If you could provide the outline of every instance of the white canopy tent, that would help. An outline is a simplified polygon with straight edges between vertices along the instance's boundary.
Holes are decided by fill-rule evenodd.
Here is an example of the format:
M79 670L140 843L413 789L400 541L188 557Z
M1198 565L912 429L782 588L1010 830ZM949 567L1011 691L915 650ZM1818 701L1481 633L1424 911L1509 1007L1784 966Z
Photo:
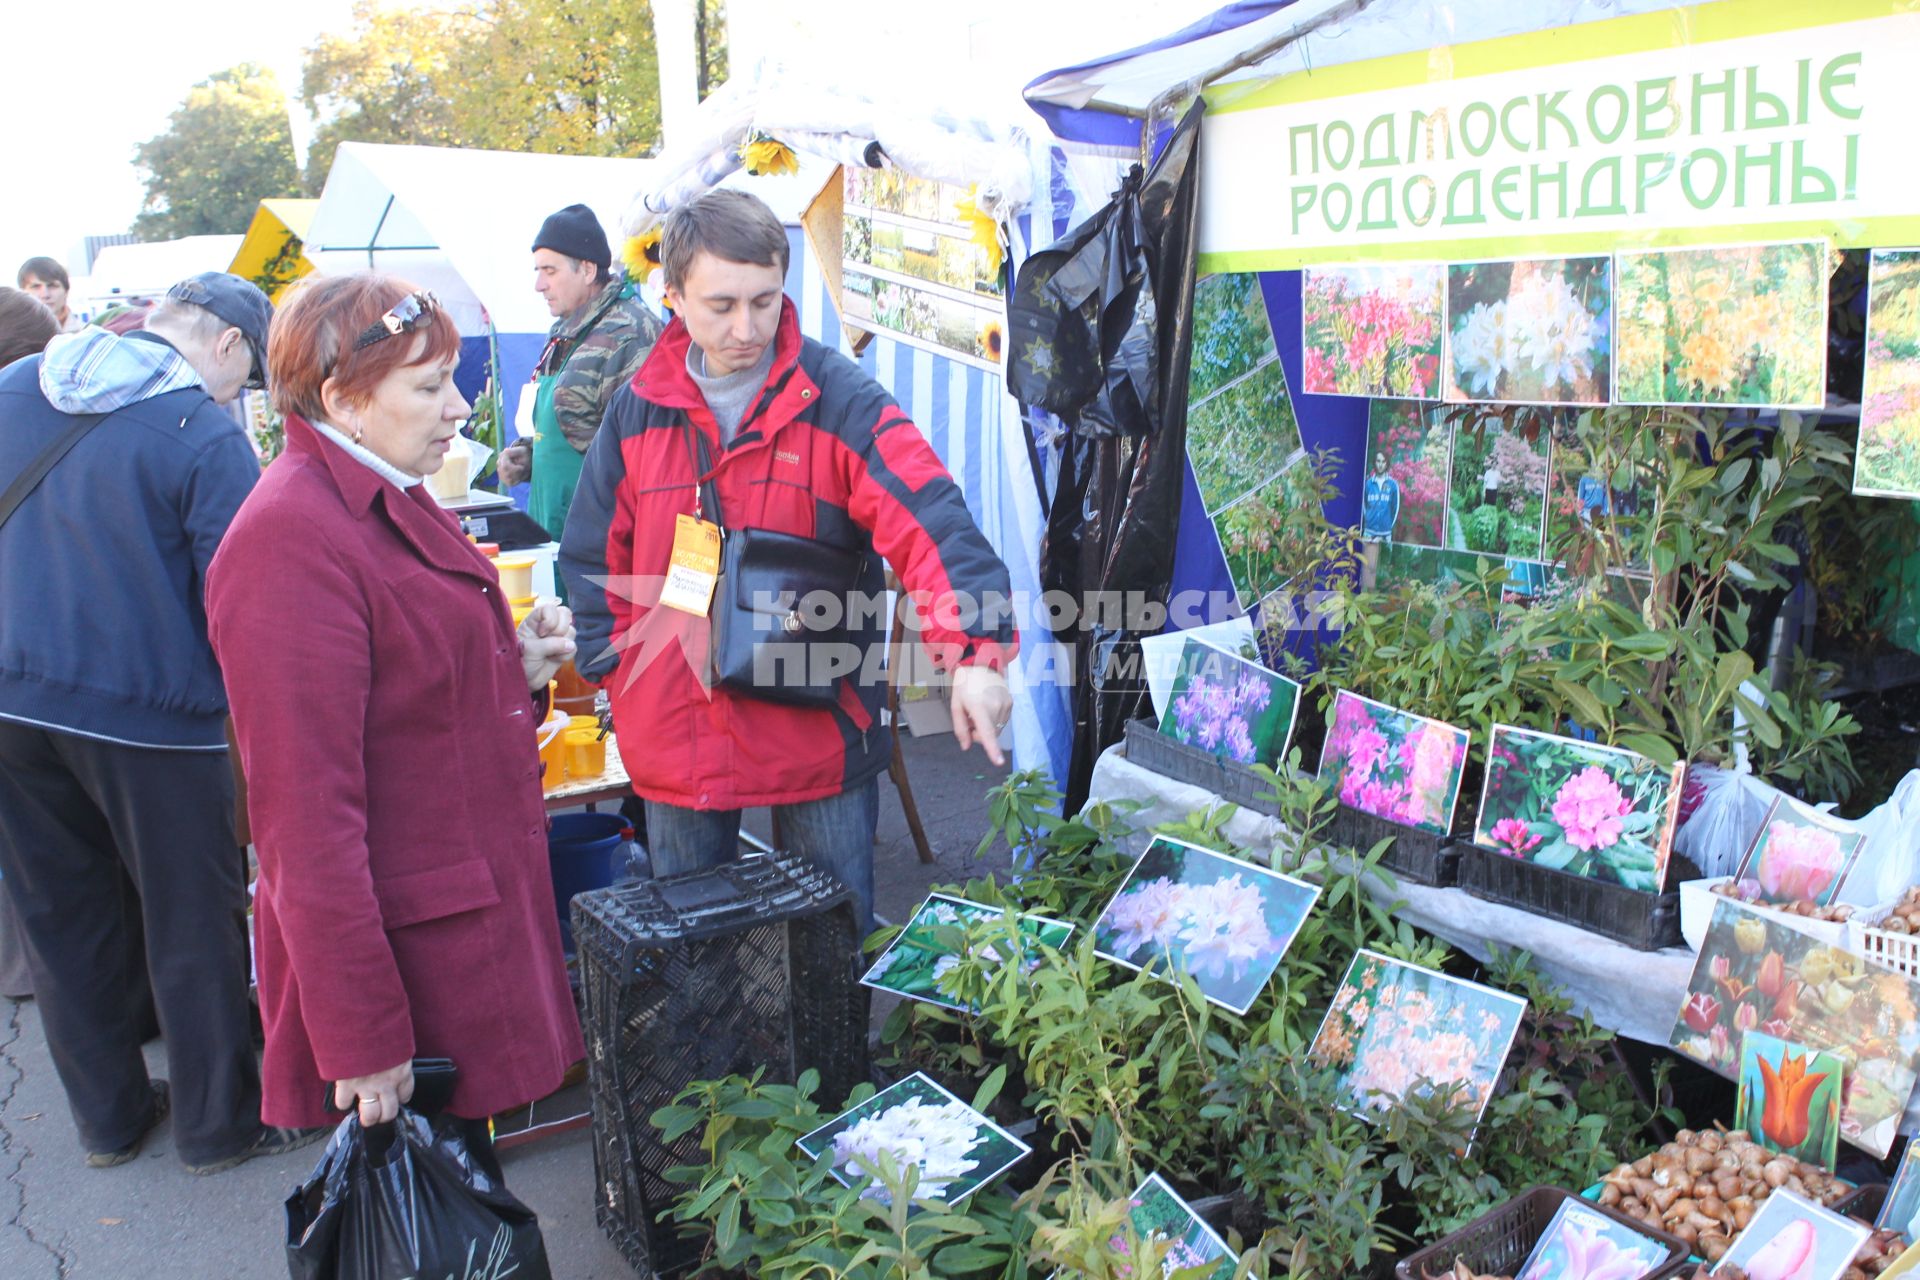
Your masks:
M131 298L158 298L176 282L201 272L226 270L244 237L237 235L202 235L166 241L113 245L100 250L90 275L74 281L73 295L86 303L85 309L96 313Z
M553 319L533 289L528 249L545 216L569 204L584 203L597 213L618 258L618 217L633 193L647 184L651 161L357 143L341 144L306 238L306 255L324 273L379 269L433 290L467 336L483 335L488 317L499 334L545 333Z

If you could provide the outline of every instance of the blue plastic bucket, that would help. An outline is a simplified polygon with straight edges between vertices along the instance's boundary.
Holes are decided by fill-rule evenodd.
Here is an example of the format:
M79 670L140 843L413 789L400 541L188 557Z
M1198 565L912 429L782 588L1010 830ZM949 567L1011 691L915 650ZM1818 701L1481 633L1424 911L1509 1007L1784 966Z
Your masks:
M617 875L625 842L631 838L632 829L624 818L616 814L566 814L553 817L549 831L550 871L564 946L570 954L573 949L569 904L575 894L612 885Z

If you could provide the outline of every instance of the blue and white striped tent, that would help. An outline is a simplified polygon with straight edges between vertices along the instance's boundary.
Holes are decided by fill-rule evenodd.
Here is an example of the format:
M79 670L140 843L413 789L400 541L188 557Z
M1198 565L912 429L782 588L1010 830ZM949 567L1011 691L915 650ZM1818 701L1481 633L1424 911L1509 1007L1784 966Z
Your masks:
M1021 602L1021 652L1008 676L1014 693L1012 756L1016 769L1040 769L1056 779L1064 778L1073 742L1069 689L1054 673L1068 671L1066 648L1047 639L1031 614L1040 594L1039 554L1046 521L1040 493L1052 491L1051 474L1036 482L1020 411L998 374L877 334L856 361L890 392L917 425L960 486L975 520L1008 566L1016 598ZM1094 213L1106 202L1121 170L1117 162L1068 158L1043 146L1036 155L1040 175L1034 207L1014 226L1014 264ZM787 291L798 302L803 333L850 354L822 268L797 228L789 228L793 251Z

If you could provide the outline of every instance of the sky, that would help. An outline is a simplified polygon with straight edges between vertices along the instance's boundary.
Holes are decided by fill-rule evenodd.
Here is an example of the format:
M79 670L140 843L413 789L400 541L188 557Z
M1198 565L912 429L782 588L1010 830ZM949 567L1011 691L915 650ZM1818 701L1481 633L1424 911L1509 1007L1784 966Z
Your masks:
M142 185L132 159L135 145L165 130L168 116L195 82L244 60L274 69L290 95L297 90L302 51L322 33L351 29L352 0L180 0L168 7L130 0L0 0L0 46L9 50L10 73L0 78L0 220L0 283L11 284L13 267L30 255L49 254L72 266L84 235L125 232L140 209ZM922 54L951 67L955 49L971 49L978 71L1015 89L1036 74L1174 30L1225 0L979 0L963 6L920 0L880 7L867 0L735 0L735 20L778 25L777 45L830 50L852 70L874 57L901 62ZM311 126L297 104L293 107L296 154L302 154Z

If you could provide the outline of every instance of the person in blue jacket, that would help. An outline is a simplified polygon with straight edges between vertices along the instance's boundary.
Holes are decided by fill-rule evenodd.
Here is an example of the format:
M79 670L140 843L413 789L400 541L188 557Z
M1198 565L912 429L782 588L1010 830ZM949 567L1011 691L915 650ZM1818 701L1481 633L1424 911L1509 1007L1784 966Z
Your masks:
M1376 451L1373 471L1365 480L1363 488L1363 537L1368 540L1386 542L1391 540L1401 505L1401 489L1398 481L1389 474L1386 454Z
M224 409L248 383L260 384L271 309L260 290L231 274L206 273L176 284L142 330L123 336L89 326L0 371L0 488L5 495L69 432L92 423L0 525L0 881L17 909L47 1042L91 1167L128 1162L171 1107L176 1152L194 1173L213 1173L319 1136L264 1128L250 1027L245 857L236 840L223 680L208 639L202 587L208 565L232 517L257 480L260 467L245 433ZM135 901L174 1090L149 1077L142 1053L140 930L127 925Z

